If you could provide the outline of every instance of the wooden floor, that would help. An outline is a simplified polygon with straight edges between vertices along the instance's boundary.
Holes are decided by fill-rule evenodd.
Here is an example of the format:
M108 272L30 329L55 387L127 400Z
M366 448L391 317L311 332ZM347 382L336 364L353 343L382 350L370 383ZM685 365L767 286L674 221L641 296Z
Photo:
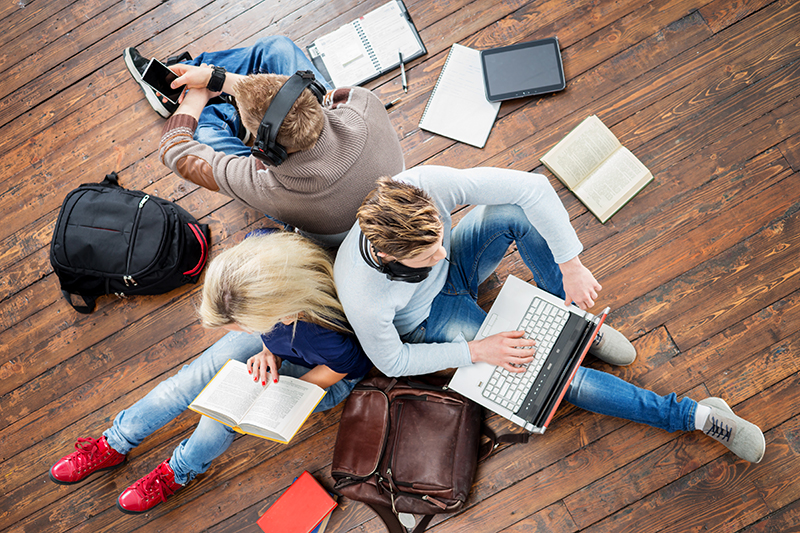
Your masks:
M551 177L586 248L581 257L604 286L598 306L612 306L611 323L633 340L640 356L629 368L612 368L589 362L644 387L693 397L720 396L764 430L768 449L761 465L746 464L700 433L674 434L564 406L546 435L502 449L480 466L467 509L435 520L432 532L591 532L800 531L800 175L800 2L789 0L406 0L429 53L408 65L409 93L402 94L397 71L368 85L384 101L403 98L389 113L405 152L406 165L497 166L544 173L538 158L588 114L597 114L652 171L656 180L603 226ZM179 179L160 164L155 153L163 121L151 109L120 59L123 48L136 45L144 55L164 58L187 49L193 53L246 45L266 35L285 34L302 45L383 3L379 0L7 0L0 5L0 339L0 529L4 532L107 531L256 532L255 520L304 468L330 487L329 467L341 409L313 416L290 446L242 437L206 473L146 516L126 516L115 508L117 494L164 459L193 428L198 415L183 414L130 453L128 465L71 487L52 484L46 471L82 436L99 436L115 416L221 336L200 327L194 313L199 288L189 287L156 297L102 298L95 314L79 316L62 299L48 259L50 235L64 194L81 183L98 181L115 169L124 185L173 199L211 226L215 251L232 246L251 228L265 225L264 217ZM484 48L555 35L560 39L569 87L559 94L504 103L485 149L477 149L418 130L417 123L452 43ZM381 531L381 525L364 506L342 499L328 531ZM509 271L529 279L517 254L511 254L487 285L486 304Z

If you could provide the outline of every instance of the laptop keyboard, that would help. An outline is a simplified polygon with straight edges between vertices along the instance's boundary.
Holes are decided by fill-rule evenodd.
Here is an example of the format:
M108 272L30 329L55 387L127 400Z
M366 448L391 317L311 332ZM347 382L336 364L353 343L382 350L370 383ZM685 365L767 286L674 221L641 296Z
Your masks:
M531 385L535 380L569 317L569 311L535 296L518 329L526 332L523 338L531 338L537 341L534 360L528 363L526 372L519 373L513 373L501 367L496 367L482 393L484 397L513 411L518 410L526 398Z

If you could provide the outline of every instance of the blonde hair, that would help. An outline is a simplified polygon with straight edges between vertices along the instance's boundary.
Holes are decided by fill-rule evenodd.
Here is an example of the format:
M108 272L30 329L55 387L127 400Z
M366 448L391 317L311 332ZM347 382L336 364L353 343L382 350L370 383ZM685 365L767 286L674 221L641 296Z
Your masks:
M302 320L344 333L351 333L341 305L338 300L333 278L333 266L330 256L320 247L305 238L291 232L278 231L269 234L253 236L223 252L212 261L208 267L203 288L199 315L204 326L214 328L230 325L237 325L254 332L267 333L284 318L302 316Z
M442 232L443 226L438 210L430 196L422 189L402 182L396 181L389 177L382 177L377 182L377 187L368 193L357 213L360 229L376 250L401 260L411 258L436 244Z
M295 102L279 128L276 140L289 152L307 150L313 147L321 134L324 124L324 115L320 104L310 90L306 89ZM272 100L289 76L273 74L250 74L236 84L235 90L237 103L242 122L251 133L256 134L260 124Z

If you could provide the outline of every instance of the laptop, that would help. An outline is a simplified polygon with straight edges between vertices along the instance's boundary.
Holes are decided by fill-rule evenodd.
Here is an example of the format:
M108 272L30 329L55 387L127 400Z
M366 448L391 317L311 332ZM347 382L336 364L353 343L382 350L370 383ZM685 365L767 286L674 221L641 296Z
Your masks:
M448 386L457 392L533 433L544 433L575 374L610 310L605 309L600 316L594 316L574 306L566 307L563 300L513 276L509 275L475 338L481 339L500 332L522 330L526 331L525 337L537 340L534 360L528 364L525 372L513 373L501 367L485 363L478 363L457 369Z

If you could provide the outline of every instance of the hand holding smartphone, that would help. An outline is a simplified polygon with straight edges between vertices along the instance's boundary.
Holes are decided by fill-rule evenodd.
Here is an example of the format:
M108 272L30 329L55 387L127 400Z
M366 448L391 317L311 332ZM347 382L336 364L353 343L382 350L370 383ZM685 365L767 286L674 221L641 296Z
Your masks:
M171 83L178 77L175 73L157 59L153 58L150 61L142 76L143 81L149 85L162 96L174 104L178 105L178 100L185 89L185 85L175 89L171 88Z

